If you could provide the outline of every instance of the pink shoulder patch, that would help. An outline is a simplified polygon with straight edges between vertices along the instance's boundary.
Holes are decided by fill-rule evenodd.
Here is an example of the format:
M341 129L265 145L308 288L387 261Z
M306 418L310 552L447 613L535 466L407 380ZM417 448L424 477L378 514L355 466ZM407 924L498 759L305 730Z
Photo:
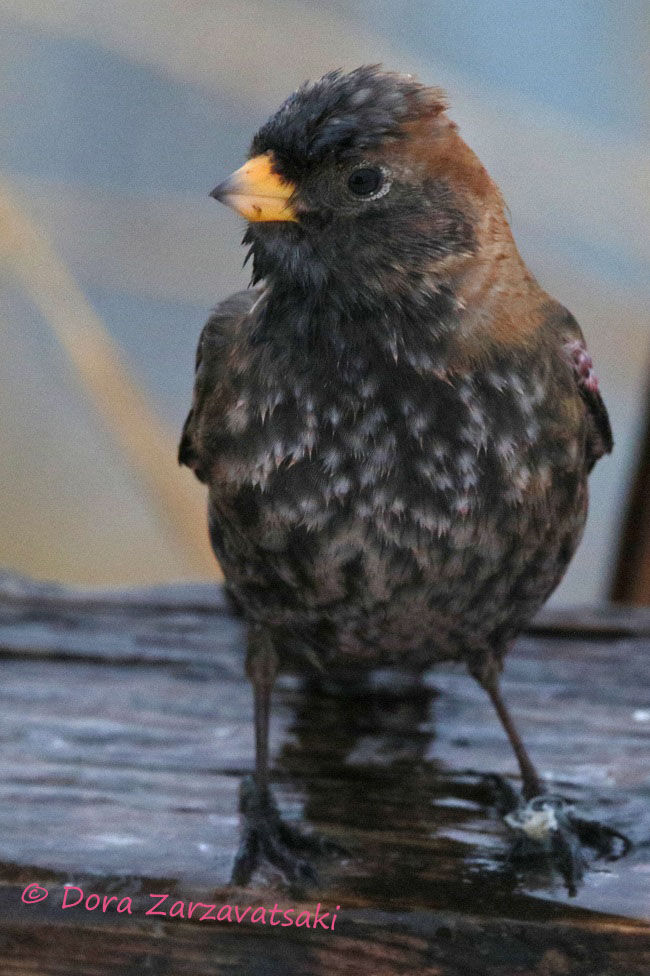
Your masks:
M573 340L564 344L564 348L577 376L579 384L592 392L598 392L598 379L595 373L591 356L583 343L579 340Z

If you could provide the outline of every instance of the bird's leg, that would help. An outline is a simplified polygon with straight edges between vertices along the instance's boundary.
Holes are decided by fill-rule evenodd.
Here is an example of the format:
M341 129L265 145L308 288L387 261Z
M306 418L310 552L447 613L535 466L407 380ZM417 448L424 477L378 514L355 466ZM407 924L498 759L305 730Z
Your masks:
M271 696L278 668L278 658L271 637L260 628L252 626L249 635L246 669L253 686L256 760L254 777L245 777L240 787L240 810L243 820L242 834L231 877L233 884L246 884L255 870L268 863L278 870L291 885L316 881L316 875L310 864L300 853L314 852L323 853L323 842L318 838L304 835L283 822L269 788L269 754L268 745Z
M250 636L246 667L247 672L253 686L254 700L255 748L256 765L255 770L256 787L261 796L268 794L269 764L268 749L271 696L278 669L278 661L277 654L270 639L262 634L254 632Z
M497 662L493 659L472 672L489 696L516 755L522 778L522 794L527 803L517 803L515 793L507 787L501 790L502 796L507 798L509 807L505 819L509 826L518 832L518 839L514 854L525 857L542 852L552 856L560 869L570 894L574 895L582 878L586 862L582 849L582 844L595 849L598 855L613 859L623 856L630 849L630 842L624 835L604 825L575 816L572 804L560 796L547 793L523 743L501 694Z
M499 679L495 669L490 669L490 676L480 682L488 694L496 711L503 728L510 742L518 762L522 778L522 792L525 799L529 800L543 793L544 789L536 769L528 754L526 747L514 724L513 720L501 694Z

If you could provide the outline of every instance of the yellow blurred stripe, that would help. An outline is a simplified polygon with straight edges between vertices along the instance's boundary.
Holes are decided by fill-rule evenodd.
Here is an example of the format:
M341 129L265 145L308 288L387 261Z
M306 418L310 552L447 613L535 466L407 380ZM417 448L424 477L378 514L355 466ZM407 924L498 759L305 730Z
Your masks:
M175 440L163 426L145 396L133 380L116 346L78 285L41 230L29 220L16 203L5 181L0 179L0 260L11 269L56 336L76 369L80 382L125 455L129 465L144 487L151 505L173 532L179 545L196 571L213 578L218 571L207 540L204 492L189 472L177 466Z

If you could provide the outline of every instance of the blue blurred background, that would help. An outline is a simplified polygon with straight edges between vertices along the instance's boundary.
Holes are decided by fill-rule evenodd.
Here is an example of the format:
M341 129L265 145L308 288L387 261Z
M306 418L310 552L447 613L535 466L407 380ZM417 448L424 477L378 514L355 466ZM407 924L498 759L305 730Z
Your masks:
M505 193L520 250L543 286L567 305L583 325L610 409L617 443L614 456L599 464L592 480L592 514L582 547L554 600L560 603L592 602L606 594L642 420L648 348L650 174L648 122L650 7L645 0L516 0L415 0L334 0L330 2L202 0L55 0L4 0L0 12L3 116L0 132L0 407L3 416L0 467L2 565L33 576L85 584L117 584L206 577L213 571L203 534L202 489L173 464L174 442L190 401L195 341L212 304L244 283L241 220L207 198L209 189L241 163L254 130L293 88L333 67L380 61L448 89L452 116ZM135 469L113 423L92 397L90 374L103 368L84 337L107 331L161 423L162 462L152 454L151 469L159 466L168 503L161 505L154 480ZM199 542L183 545L172 502L178 484L178 506L199 522ZM83 359L81 371L70 361L71 350ZM69 322L77 331L61 337Z

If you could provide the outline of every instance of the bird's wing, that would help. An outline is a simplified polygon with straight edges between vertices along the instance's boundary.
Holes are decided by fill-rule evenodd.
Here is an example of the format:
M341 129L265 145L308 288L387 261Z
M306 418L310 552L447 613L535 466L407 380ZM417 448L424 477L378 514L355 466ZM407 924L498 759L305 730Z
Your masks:
M195 379L192 406L183 427L178 453L179 463L192 469L199 479L205 481L207 476L202 467L197 435L204 405L212 392L226 377L228 348L232 346L241 323L261 295L263 285L233 294L218 305L202 330L197 347L195 367Z
M585 340L579 325L568 312L562 328L562 352L571 366L577 387L587 411L588 423L587 450L587 460L590 471L599 458L613 450L613 437L607 410L599 391L598 382L591 357L587 349Z

